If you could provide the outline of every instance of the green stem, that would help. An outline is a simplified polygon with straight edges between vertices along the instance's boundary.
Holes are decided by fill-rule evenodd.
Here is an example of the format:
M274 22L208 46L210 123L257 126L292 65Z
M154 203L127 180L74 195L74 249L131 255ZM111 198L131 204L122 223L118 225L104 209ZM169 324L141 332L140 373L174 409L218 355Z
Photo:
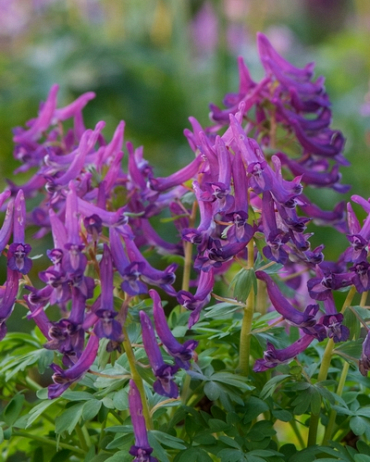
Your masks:
M327 376L331 361L332 351L334 347L334 343L332 339L329 339L325 349L324 356L323 354L321 365L318 376L318 382L325 380ZM319 420L320 415L315 415L311 414L310 425L309 430L308 441L307 445L311 446L316 444L317 432Z
M322 359L321 365L318 376L318 382L326 380L330 364L333 351L334 345L333 339L329 339ZM309 430L308 441L307 445L310 446L316 445L317 433L320 415L315 415L311 414L310 425ZM356 293L356 288L353 286L348 293L345 301L342 308L341 312L343 313L348 306L350 306L353 299Z
M188 398L190 386L191 379L190 375L186 374L181 392L180 397L183 404L185 406Z
M28 438L46 444L54 446L58 446L62 448L67 449L79 454L85 455L85 451L84 450L74 446L65 443L57 442L48 438L33 434L25 432L26 431L13 431L12 435L15 436Z
M337 412L333 409L332 408L330 415L329 420L324 436L322 444L324 447L330 439L331 439L335 423L336 415L337 417ZM345 362L343 369L341 373L340 379L337 390L337 395L340 396L342 395L349 368L349 363Z
M301 434L298 428L297 423L295 419L294 419L289 422L295 434L302 449L306 448L305 447L305 443Z
M192 265L192 243L190 242L185 242L184 245L184 252L185 256L183 273L182 290L188 291L189 289L190 277Z
M28 376L26 376L25 379L25 381L31 390L37 391L43 388L43 387L36 382Z
M189 287L191 271L193 261L192 258L193 244L190 242L184 242L184 257L185 255L183 273L182 286L182 290L189 291ZM196 219L197 205L194 201L191 214L189 218L189 228L194 227L195 221ZM186 308L183 310L186 311Z
M248 297L246 305L243 311L243 318L240 336L240 340L239 361L238 370L241 375L248 376L249 372L250 343L250 336L252 325L253 316L254 310L254 292L253 287Z
M146 426L148 430L153 429L152 421L149 410L146 396L142 379L136 368L136 361L132 347L130 343L128 334L125 326L123 326L123 330L124 338L123 344L130 366L132 377L139 391L142 403L143 409L143 414L146 422Z
M252 323L255 305L255 299L254 288L252 287L247 299L246 304L243 310L243 317L240 335L239 362L238 371L241 375L248 376L249 372L250 346L250 338L252 327ZM254 263L254 243L252 239L248 244L248 268L252 270Z
M80 426L77 424L75 428L76 432L77 435L82 449L86 452L88 451L89 447L86 440L85 441L85 436Z

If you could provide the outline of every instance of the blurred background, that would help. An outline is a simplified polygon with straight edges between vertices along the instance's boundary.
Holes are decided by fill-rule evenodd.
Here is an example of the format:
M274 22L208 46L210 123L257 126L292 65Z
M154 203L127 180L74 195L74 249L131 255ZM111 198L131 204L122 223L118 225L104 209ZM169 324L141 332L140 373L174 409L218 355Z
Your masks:
M221 105L224 94L238 90L237 56L243 56L256 81L264 74L257 55L255 40L257 30L264 32L278 51L296 66L302 66L311 61L316 61L316 76L324 74L328 92L333 104L333 128L342 130L347 140L345 155L353 165L342 169L344 184L352 184L352 191L343 197L332 191L313 190L308 194L319 199L322 208L329 209L340 200L348 200L351 193L370 197L369 165L370 145L370 2L366 0L139 0L0 0L0 188L4 187L6 178L12 178L12 171L19 165L13 160L12 128L21 125L36 115L40 101L45 99L52 83L60 84L59 107L68 104L83 92L93 91L97 94L84 111L87 127L92 127L100 120L106 120L105 134L109 139L120 120L126 120L125 138L134 142L135 146L143 144L145 157L154 166L156 175L166 175L187 164L193 157L182 131L190 126L187 118L192 115L205 125L209 125L208 106L210 102ZM315 245L332 240L331 230L321 229L311 241ZM338 257L338 248L327 246L326 259ZM335 237L344 250L345 236Z
M3 178L11 176L15 164L12 160L12 127L23 124L36 115L40 101L44 100L53 82L60 85L59 106L67 104L83 92L94 91L97 95L84 112L88 127L103 119L108 123L104 133L109 137L121 119L126 120L126 138L144 146L146 158L165 174L175 171L174 161L183 166L192 157L181 131L189 125L187 119L191 114L203 124L208 124L208 103L221 104L224 93L237 90L237 75L236 56L243 56L255 79L261 78L262 69L257 57L255 38L257 30L266 33L276 49L295 65L302 66L310 61L316 61L316 75L325 75L327 90L333 102L334 127L343 130L347 139L346 155L355 167L343 170L344 182L356 183L356 188L366 188L368 181L367 169L359 168L366 160L366 133L370 126L370 102L369 89L370 67L370 1L360 0L230 0L0 0L0 166Z

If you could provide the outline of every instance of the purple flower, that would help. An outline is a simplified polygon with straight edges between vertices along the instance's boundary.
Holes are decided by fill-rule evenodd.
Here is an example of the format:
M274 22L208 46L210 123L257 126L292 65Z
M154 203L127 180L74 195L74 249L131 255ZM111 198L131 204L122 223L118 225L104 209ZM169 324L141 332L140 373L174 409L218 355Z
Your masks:
M199 319L202 308L208 304L210 300L214 284L214 273L213 268L210 268L209 271L201 271L199 279L197 285L197 289L194 295L189 292L184 290L180 290L177 294L177 299L180 304L192 312L189 319L189 328L191 328Z
M28 256L31 250L31 246L29 244L25 244L26 209L24 196L22 190L19 190L14 203L14 212L13 235L13 243L9 247L7 257L8 263L8 267L23 274L27 274L32 268L32 260Z
M171 398L178 398L178 388L176 384L173 380L173 374L177 372L180 366L172 366L164 362L158 345L156 339L153 326L151 321L147 314L143 311L140 311L140 318L142 329L142 335L144 347L148 357L150 365L157 379L153 385L154 391L159 394Z
M48 396L50 400L60 396L71 384L79 380L86 373L93 363L96 357L99 345L99 338L92 334L91 333L87 344L79 359L73 366L66 370L64 370L54 363L50 367L53 369L54 373L52 377L54 384L48 386Z
M18 271L23 274L27 274L31 270L32 266L32 260L26 256L31 252L31 246L28 244L14 243L9 246L7 257L8 259L8 267L14 271Z
M362 347L362 351L361 358L359 361L359 370L362 375L366 377L368 374L369 369L370 371L370 331L368 330L364 341Z
M349 338L350 332L348 328L342 324L344 317L342 313L338 313L336 309L334 299L332 294L330 293L327 299L323 303L325 310L326 315L321 318L320 321L326 328L328 337L333 339L335 343L345 341Z
M177 264L171 264L164 270L158 270L152 267L146 259L142 255L131 236L124 234L123 236L129 261L138 265L134 269L140 272L140 277L143 282L152 285L159 286L170 295L173 296L177 293L172 286L176 278L175 271L177 268ZM128 269L129 269L132 274L132 266L131 268L126 268L121 274L125 274Z
M14 143L31 143L38 139L42 134L49 126L52 120L53 115L56 108L57 100L57 94L59 87L58 85L53 85L49 93L48 97L46 101L42 106L39 113L38 117L34 120L33 119L32 125L29 130L24 130L23 129L21 133L17 133L14 137Z
M15 271L8 267L7 272L7 279L5 287L0 289L0 340L2 340L6 334L7 330L6 327L5 322L11 314L16 300L16 296L18 291L19 281L19 275L18 271Z
M360 261L362 262L355 263L353 267L350 268L350 270L354 271L354 275L352 281L355 286L358 293L362 293L370 290L370 264L366 261Z
M352 285L354 277L354 272L349 272L337 273L329 269L322 271L318 265L316 268L316 270L318 277L309 279L307 283L308 290L310 295L313 299L322 301L327 299L331 293L332 290L338 290L338 289ZM365 273L362 280L358 274L357 282L359 285L359 287L362 287L362 282L366 277ZM361 266L358 269L360 274Z
M194 340L188 340L183 344L179 343L173 335L167 323L164 311L162 307L161 300L158 294L154 289L149 290L149 294L153 301L153 314L156 331L166 351L175 358L176 364L181 368L188 370L190 367L190 361L195 355L194 351L198 344L198 342Z
M193 178L197 173L199 168L202 161L201 156L198 156L188 165L182 169L166 178L156 178L152 177L149 179L150 183L152 189L156 191L165 191L173 187L180 185Z
M267 350L264 354L264 359L258 359L255 364L253 370L256 372L262 372L275 367L278 365L289 361L302 352L306 349L315 338L314 336L306 334L301 338L288 347L280 350L275 349L275 347L270 343L267 344Z
M139 391L134 381L130 379L130 387L128 396L129 402L129 407L135 438L135 445L131 446L129 453L135 457L134 462L158 462L157 459L150 455L153 451L149 444L147 434L145 419L143 415L143 407Z
M306 333L317 337L321 340L326 337L325 331L316 325L315 317L319 309L319 305L308 305L303 313L295 309L283 295L280 291L277 285L270 276L262 271L256 271L256 277L266 283L267 290L270 300L276 311L280 314L291 324L302 329Z
M10 200L8 204L3 224L0 230L0 255L4 249L8 244L12 232L13 222L13 217L14 201ZM1 206L5 200L11 195L9 191L1 194Z
M119 314L114 310L113 301L113 266L111 253L108 246L104 244L103 256L100 265L101 287L101 302L100 309L94 312L99 319L95 326L94 331L99 338L104 338L104 337L117 342L122 342L123 338L122 327L120 323L114 319Z

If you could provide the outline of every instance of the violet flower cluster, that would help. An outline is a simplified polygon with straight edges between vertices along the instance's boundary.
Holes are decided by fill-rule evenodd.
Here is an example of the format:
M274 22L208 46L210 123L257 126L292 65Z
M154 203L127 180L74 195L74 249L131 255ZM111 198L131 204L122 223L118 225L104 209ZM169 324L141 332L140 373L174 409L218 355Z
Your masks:
M6 320L12 312L18 291L19 281L23 278L27 292L23 297L31 317L46 337L45 348L61 352L64 368L52 363L54 385L49 385L49 398L55 398L86 373L94 362L101 338L109 339L107 350L119 349L124 338L122 327L130 300L148 292L148 287L154 286L171 296L178 294L174 287L176 265L172 264L162 270L154 268L143 255L143 248L154 246L162 253L183 255L183 245L165 242L151 226L149 219L177 201L186 190L183 186L175 187L168 193L159 193L151 189L149 185L152 169L143 157L143 150L127 142L128 172L122 169L124 122L119 123L111 141L107 142L102 135L103 122L99 122L93 131L85 128L81 111L94 94L87 93L65 108L57 109L58 86L54 85L45 103L41 105L37 118L29 122L27 129L19 128L14 129L15 157L23 163L15 173L31 170L33 174L25 184L19 185L9 181L9 188L0 195L1 205L7 211L0 234L1 251L6 250L7 266L7 280L1 291L1 336L6 335ZM173 398L178 397L178 390L172 376L179 368L188 369L197 342L189 341L182 345L173 336L167 324L159 294L151 290L151 295L155 301L155 322L160 340L174 359L174 365L164 363L153 326L146 314L142 313L143 341L154 374L158 379L153 387L161 394ZM30 257L31 247L26 241L26 229L35 224L38 229L33 239L41 239L51 231L54 246L46 254L52 264L38 274L39 283L33 285L29 275L32 265ZM60 321L51 321L44 310L50 305L58 306L61 313ZM38 204L27 213L26 202L30 197ZM73 128L65 132L63 122L72 118ZM122 298L120 312L115 310L115 300ZM126 197L122 201L122 189Z
M223 110L211 104L212 127L202 128L195 118L190 118L192 129L183 131L195 156L186 166L167 177L157 177L144 156L142 147L136 148L128 141L124 147L124 122L120 122L110 142L103 135L104 122L99 122L94 129L86 129L81 111L95 95L87 92L65 108L57 109L58 86L54 85L35 119L28 122L27 127L14 129L15 158L22 163L15 173L31 171L30 179L22 186L11 182L0 196L0 206L6 213L0 232L0 248L7 261L7 280L0 289L0 336L6 335L6 321L12 313L21 280L27 292L23 298L32 318L46 338L45 348L61 352L64 368L52 363L53 384L49 386L49 399L59 396L90 369L97 354L100 339L108 339L108 351L119 349L124 340L123 328L131 300L149 294L153 302L152 319L145 310L140 312L142 340L154 378L154 391L168 398L177 398L179 391L174 377L179 369L190 370L198 342L192 339L181 343L173 336L162 307L161 292L190 311L189 329L199 321L203 308L210 302L215 283L237 261L254 261L258 250L253 241L262 242L263 259L283 265L279 275L295 293L289 301L274 277L261 269L254 274L265 284L270 307L278 312L286 323L299 329L302 337L281 351L269 343L263 357L255 362L254 371L263 371L290 360L308 347L313 340L321 341L328 337L337 342L348 340L349 332L334 304L333 291L352 286L360 293L370 290L370 265L367 260L370 237L370 203L358 196L351 197L369 214L362 227L349 204L345 221L345 206L342 202L332 211L323 211L303 194L303 186L328 187L342 193L348 189L340 183L339 166L348 164L343 156L344 138L340 132L332 129L330 103L321 78L313 80L313 63L300 70L279 56L264 35L258 34L258 45L265 76L259 83L253 82L243 60L239 59L239 92L226 95ZM306 228L309 220L335 227L347 235L349 246L336 263L324 261L323 245L312 250ZM154 247L161 253L183 257L188 261L192 244L195 251L191 263L196 274L194 291L176 288L176 263L161 270L153 267L143 253L145 249ZM142 414L142 402L135 383L131 380L129 400L136 441L130 452L137 460L153 461ZM38 274L38 284L32 284L32 251L26 231L31 226L38 227L33 239L41 239L51 232L54 246L46 253L51 265ZM178 243L166 242L152 227L151 218L170 210L178 236ZM365 375L370 368L369 335L365 341L359 370ZM45 308L57 305L62 313L59 321L50 321ZM190 211L183 199L188 194L191 181L194 206ZM170 362L164 362L159 342L170 357ZM285 145L278 140L278 129L284 132ZM27 211L26 202L31 198L35 206ZM121 166L124 154L127 158L127 171ZM291 146L299 157L290 157ZM64 129L67 119L73 128Z

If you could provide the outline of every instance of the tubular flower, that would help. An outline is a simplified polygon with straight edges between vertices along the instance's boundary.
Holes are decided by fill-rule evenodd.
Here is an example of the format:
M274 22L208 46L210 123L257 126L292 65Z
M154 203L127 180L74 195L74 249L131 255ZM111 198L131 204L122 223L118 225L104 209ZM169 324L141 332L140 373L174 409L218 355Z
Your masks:
M86 373L93 363L96 357L99 345L99 339L93 333L89 338L89 339L85 348L77 362L73 366L66 370L64 370L54 363L50 367L53 369L54 373L52 377L54 384L48 386L48 395L49 399L53 399L59 396L73 383L77 381Z
M94 331L99 338L104 338L104 337L117 342L122 342L123 338L122 327L120 323L114 319L119 314L114 310L113 301L113 269L111 253L108 246L104 243L103 257L100 263L101 287L102 287L100 308L94 313L99 319L95 326Z
M182 344L177 341L173 335L167 323L164 311L162 307L160 298L158 294L155 290L151 289L149 293L153 301L153 314L156 331L166 351L175 358L176 364L181 368L188 370L190 367L190 360L194 357L195 353L194 351L198 344L198 342L194 340L189 340Z
M270 343L267 344L267 349L264 353L264 359L258 359L255 364L253 370L256 372L262 372L291 360L300 353L304 351L316 337L306 334L301 338L288 347L280 350L275 349L275 347Z
M14 212L13 235L13 242L9 247L7 256L8 262L8 267L15 271L18 271L23 274L27 274L32 268L32 260L28 256L31 250L31 246L29 244L25 244L26 210L24 195L22 190L19 190L14 203Z
M173 374L175 374L179 368L178 366L172 366L164 362L159 347L157 343L153 326L149 317L144 311L140 311L140 318L142 330L142 336L145 350L148 356L149 362L154 374L157 379L154 383L153 388L158 394L172 398L178 398L178 388L176 384L173 380Z
M130 387L128 397L130 414L134 431L135 439L135 445L131 446L129 453L135 457L134 462L158 462L157 459L150 455L153 451L149 444L146 430L145 419L143 415L143 407L139 391L134 381L130 379Z

